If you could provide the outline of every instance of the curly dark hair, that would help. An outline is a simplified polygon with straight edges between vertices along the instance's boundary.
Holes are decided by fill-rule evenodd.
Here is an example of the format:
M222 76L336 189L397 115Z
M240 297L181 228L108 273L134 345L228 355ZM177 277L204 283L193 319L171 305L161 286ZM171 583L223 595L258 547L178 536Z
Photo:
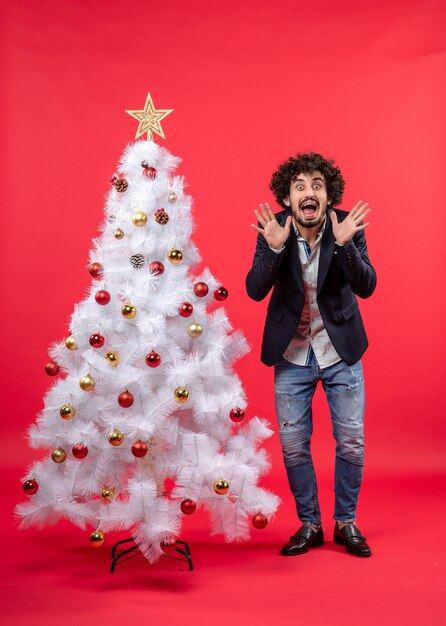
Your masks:
M325 159L321 154L312 152L310 153L299 153L295 156L291 157L279 165L278 169L274 172L271 179L270 188L273 192L278 203L285 208L289 208L284 204L284 199L289 195L291 183L300 173L310 173L319 170L324 176L327 187L327 194L332 206L339 205L342 200L345 182L340 170L335 164L333 160Z

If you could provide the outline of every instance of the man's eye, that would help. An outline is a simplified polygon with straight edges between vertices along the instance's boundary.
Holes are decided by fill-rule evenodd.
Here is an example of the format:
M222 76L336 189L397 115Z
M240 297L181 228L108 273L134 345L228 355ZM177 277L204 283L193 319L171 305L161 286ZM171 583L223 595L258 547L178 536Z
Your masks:
M314 184L313 187L314 189L318 189L322 187L321 186L320 184Z
M303 189L303 185L297 185L296 187L299 191Z

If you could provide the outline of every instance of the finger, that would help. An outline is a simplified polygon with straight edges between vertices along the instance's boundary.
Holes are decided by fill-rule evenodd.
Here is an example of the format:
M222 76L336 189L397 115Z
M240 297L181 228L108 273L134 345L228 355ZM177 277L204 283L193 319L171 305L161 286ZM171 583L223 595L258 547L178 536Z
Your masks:
M270 203L265 203L266 212L270 220L274 220L275 218L275 216L269 204Z
M257 226L258 225L252 224L251 223L251 227L258 233L263 235L264 234L264 230Z
M363 230L369 226L370 226L369 222L356 227L356 231Z
M292 218L292 216L288 216L285 223L284 228L289 231L291 226Z
M256 210L254 210L254 212L257 218L261 225L265 228L266 226L266 222L263 216ZM261 205L260 205L261 207L263 206Z
M338 224L337 216L335 212L333 211L330 212L330 217L333 224Z
M351 211L350 210L350 215L353 217L362 206L364 204L362 200L359 200L355 205ZM367 204L368 206L368 203L364 203Z
M364 220L363 219L371 212L371 209L370 208L364 209L364 208L355 214L357 215L353 216L353 218L354 220L359 222Z

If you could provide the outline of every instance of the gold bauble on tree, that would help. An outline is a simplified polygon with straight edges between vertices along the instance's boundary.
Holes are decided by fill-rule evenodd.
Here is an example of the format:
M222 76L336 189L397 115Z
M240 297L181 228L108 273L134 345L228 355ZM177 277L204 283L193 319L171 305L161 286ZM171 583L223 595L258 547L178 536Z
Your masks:
M101 531L97 530L97 531L92 532L89 539L90 543L93 547L100 547L104 544L105 540L105 536Z
M109 443L114 446L118 446L121 445L124 440L124 436L121 431L117 430L119 429L115 429L109 433L108 438Z
M123 305L121 309L122 314L126 319L130 319L134 318L137 312L137 310L135 306L129 303L124 305Z
M177 195L174 190L169 193L168 199L169 203L175 203L177 199Z
M119 228L114 231L114 237L119 240L123 238L124 236L124 231L120 228Z
M114 496L114 490L109 487L104 487L101 492L101 496L100 497L102 502L106 504L108 504L113 500Z
M85 391L90 391L94 388L96 383L95 382L94 378L90 375L88 374L80 379L79 384L81 388Z
M172 249L167 254L168 258L173 264L177 264L181 262L183 258L183 255L181 251L177 249Z
M119 363L119 354L115 352L109 352L104 357L112 367L117 367Z
M188 399L189 395L189 391L184 387L178 387L175 391L174 396L175 394L175 398L178 403L185 403Z
M145 225L147 221L147 214L141 211L135 212L132 218L132 220L135 225L139 227L141 227Z
M70 336L65 339L65 346L70 350L75 350L77 349L77 345L73 336L70 335Z
M70 405L63 405L60 409L60 415L63 419L68 420L69 420L73 418L75 414L75 410L74 406Z
M66 453L63 449L59 448L56 449L52 451L51 457L54 462L59 464L64 462L66 458Z
M225 495L229 490L229 483L224 479L220 479L214 483L214 491L219 495Z
M196 322L192 322L188 327L188 333L192 338L196 338L200 336L202 334L203 330L202 326L198 323Z

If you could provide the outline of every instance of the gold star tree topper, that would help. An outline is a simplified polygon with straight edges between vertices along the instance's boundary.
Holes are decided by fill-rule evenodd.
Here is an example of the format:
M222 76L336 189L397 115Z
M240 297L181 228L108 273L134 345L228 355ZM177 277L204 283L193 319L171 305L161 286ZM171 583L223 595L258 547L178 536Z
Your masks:
M152 98L149 91L146 100L145 105L143 110L126 110L125 112L132 116L134 118L140 122L135 137L137 139L147 133L147 139L152 141L154 132L163 138L165 137L160 121L173 111L173 109L155 109Z

